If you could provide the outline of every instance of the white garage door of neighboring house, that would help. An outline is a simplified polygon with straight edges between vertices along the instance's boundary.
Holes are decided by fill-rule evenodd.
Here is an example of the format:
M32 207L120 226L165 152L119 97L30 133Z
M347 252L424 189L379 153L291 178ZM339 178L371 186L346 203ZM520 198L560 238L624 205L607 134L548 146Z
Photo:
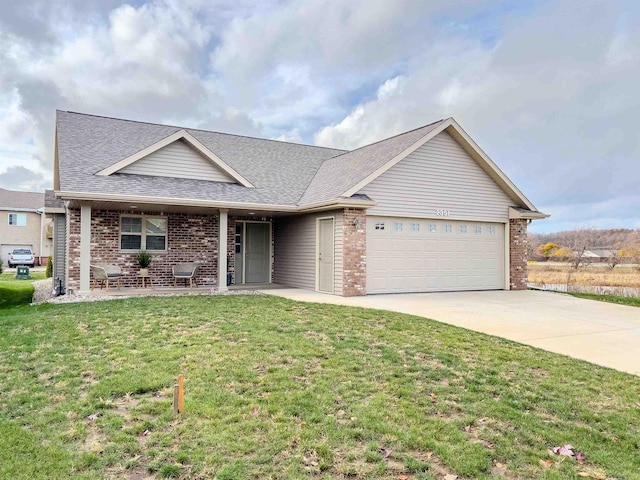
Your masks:
M389 293L505 289L505 267L504 224L494 223L383 217L369 216L367 220L367 293Z
M15 249L23 248L28 249L32 249L32 244L2 244L0 247L0 257L3 262L3 267L8 267L8 259L9 253Z

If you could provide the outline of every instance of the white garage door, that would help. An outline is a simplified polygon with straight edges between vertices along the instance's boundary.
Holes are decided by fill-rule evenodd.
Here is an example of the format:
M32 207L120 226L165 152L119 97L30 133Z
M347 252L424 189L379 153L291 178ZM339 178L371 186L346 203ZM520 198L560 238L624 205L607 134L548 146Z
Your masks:
M504 289L505 285L504 266L504 224L492 223L381 217L367 217L367 293L388 293Z

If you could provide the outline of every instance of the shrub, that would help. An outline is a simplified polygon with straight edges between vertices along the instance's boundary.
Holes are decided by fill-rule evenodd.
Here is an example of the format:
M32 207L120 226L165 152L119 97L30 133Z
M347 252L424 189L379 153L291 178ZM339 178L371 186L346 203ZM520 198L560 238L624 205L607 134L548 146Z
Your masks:
M0 260L0 274L4 273L3 272L3 262L1 258Z
M53 274L53 259L51 255L49 255L45 273L46 278L51 278Z
M152 257L150 253L144 250L140 250L137 255L137 261L140 267L144 269L149 267L152 261Z

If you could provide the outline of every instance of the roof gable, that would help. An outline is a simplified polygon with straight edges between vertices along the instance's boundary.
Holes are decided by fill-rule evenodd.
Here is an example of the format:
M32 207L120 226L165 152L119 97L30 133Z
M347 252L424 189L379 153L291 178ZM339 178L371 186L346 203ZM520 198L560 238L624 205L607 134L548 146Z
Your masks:
M455 220L465 220L471 218L478 220L504 222L508 219L508 208L514 203L509 196L445 130L439 133L368 184L358 193L367 195L379 204L371 209L371 214L383 214L413 216L420 216L430 212L435 215L438 210L446 210L449 218Z
M100 171L95 175L108 176L118 172L123 173L144 174L154 176L159 176L211 180L229 183L235 181L246 187L253 188L253 185L185 130L180 130L128 157L123 159Z
M158 176L174 178L186 178L231 183L236 183L236 180L210 160L183 140L179 139L120 169L118 173Z

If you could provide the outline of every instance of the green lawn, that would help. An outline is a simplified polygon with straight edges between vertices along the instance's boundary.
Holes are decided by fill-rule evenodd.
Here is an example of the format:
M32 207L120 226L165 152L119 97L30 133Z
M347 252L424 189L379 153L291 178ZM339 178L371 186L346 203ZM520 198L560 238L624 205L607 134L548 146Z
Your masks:
M45 272L31 272L31 280L15 280L15 272L5 272L0 275L0 309L20 305L29 304L32 299L34 288L31 282L37 280L45 279Z
M594 294L580 293L570 292L569 294L575 297L594 300L603 301L611 303L615 303L625 305L640 307L640 298L634 297L626 297L610 295L602 295Z
M0 478L142 478L146 475L182 478L257 479L346 478L441 479L449 473L465 478L583 478L640 478L640 378L491 337L407 315L345 307L299 303L267 296L197 296L193 297L129 299L98 303L11 308L0 312ZM172 413L171 387L180 372L186 376L186 412L175 419ZM569 443L587 456L584 462L548 454L548 448ZM385 460L378 449L392 450ZM86 416L96 413L101 415L92 422Z

